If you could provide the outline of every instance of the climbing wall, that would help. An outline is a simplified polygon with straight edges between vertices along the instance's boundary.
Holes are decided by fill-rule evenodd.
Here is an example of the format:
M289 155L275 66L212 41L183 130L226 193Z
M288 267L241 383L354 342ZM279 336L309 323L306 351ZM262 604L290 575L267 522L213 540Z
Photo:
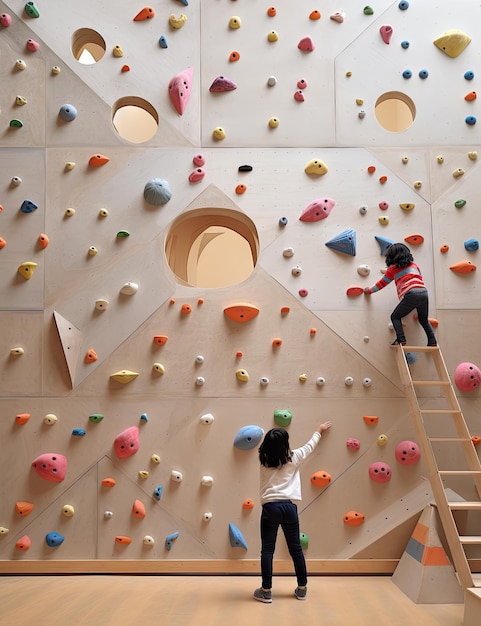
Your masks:
M335 1L270 4L251 0L158 0L151 6L92 1L25 2L0 2L0 439L2 443L0 514L0 571L30 571L52 561L67 572L75 560L88 572L88 562L148 562L161 572L172 562L197 561L196 571L233 571L242 561L246 571L257 571L260 545L257 448L261 435L281 421L289 429L292 448L303 444L323 420L334 424L303 468L303 501L298 508L309 563L345 560L345 571L362 570L362 560L378 563L399 559L431 494L421 458L407 464L398 448L417 449L410 414L389 344L395 339L388 318L397 301L394 286L367 299L361 292L380 278L387 244L405 240L421 268L430 293L430 313L449 371L468 372L457 392L473 436L479 436L480 295L478 273L479 136L476 91L481 69L481 44L473 27L481 11L478 2L466 0L463 12L446 0L351 2L343 12ZM189 262L174 255L210 225L231 227L249 242L255 267L245 280L217 288L194 287L178 269ZM113 120L116 110L131 103L151 113L158 131L138 144L120 135ZM378 120L376 104L391 99L408 105L413 122L400 132L387 130ZM104 54L95 64L78 63L73 49L88 40L103 45ZM411 315L405 321L409 344L424 344L424 333ZM413 371L429 367L421 355L413 354ZM281 540L275 557L289 561Z

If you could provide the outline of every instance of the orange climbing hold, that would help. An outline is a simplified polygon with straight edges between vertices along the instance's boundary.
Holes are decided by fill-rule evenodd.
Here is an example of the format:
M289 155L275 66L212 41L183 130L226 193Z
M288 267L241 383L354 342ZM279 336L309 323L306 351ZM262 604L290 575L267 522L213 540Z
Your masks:
M477 268L475 264L468 260L464 260L454 264L449 267L453 272L461 274L467 274L476 271Z
M31 546L31 540L29 536L25 535L19 539L16 543L15 546L17 550L24 551L28 550Z
M229 62L235 62L239 60L240 58L240 53L236 51L232 51L229 56Z
M369 174L373 174L376 170L376 167L374 166L369 166L367 169L367 170Z
M281 314L286 314L290 312L290 307L286 306L282 306L280 310Z
M254 506L254 501L251 499L246 499L243 503L242 508L245 509L252 509Z
M116 484L116 483L115 479L111 477L106 477L108 478L104 478L101 483L102 485L102 486L111 488L115 486Z
M270 6L267 11L267 15L271 17L277 16L276 15L277 11L275 6Z
M244 184L240 184L236 186L235 191L236 194L241 195L247 190L247 186Z
M475 91L473 91L466 94L464 99L467 101L474 101L477 97L477 95Z
M6 245L6 240L4 238L0 237L0 249L4 248Z
M385 184L387 182L388 178L388 177L384 175L379 178L379 182L382 184Z
M473 435L471 438L472 442L474 446L478 446L481 442L481 437L476 435Z
M321 470L311 475L310 480L311 484L316 487L324 487L331 483L331 477L329 473L325 471Z
M121 70L123 73L128 72L130 71L130 67L127 65L123 65L121 69Z
M41 233L38 238L38 241L40 248L45 249L49 244L49 239L47 235L43 233Z
M282 344L282 339L280 338L274 338L272 342L272 347L280 347Z
M375 425L378 423L379 419L379 417L377 416L363 416L363 419L366 424L371 425Z
M95 362L98 358L97 354L93 348L91 348L87 350L84 360L85 363L90 363Z
M115 537L115 542L119 544L127 545L131 543L132 542L132 538L128 536L125 536L119 535Z
M356 286L351 286L353 287L349 287L346 291L346 295L349 297L356 297L364 293L364 289L362 287Z
M144 519L146 515L145 505L139 500L137 498L134 502L132 509L132 515L137 518Z
M354 527L359 526L365 522L365 516L361 513L357 511L348 511L343 518L344 523L349 526Z
M96 154L96 155L91 156L89 160L89 166L94 167L98 167L103 165L107 163L110 159L106 156L100 154Z
M419 245L423 243L425 238L421 235L414 234L416 235L411 235L404 238L406 239L404 239L408 244L413 245Z
M166 344L165 343L168 341L168 336L162 335L155 335L153 338L153 342L157 345L161 346Z
M30 514L34 508L34 504L29 502L26 502L20 501L15 503L15 510L18 515L24 517Z
M31 416L29 413L24 413L20 414L17 414L15 418L15 423L19 425L22 425L26 424L29 420Z
M313 327L310 330L310 335L313 336L317 333L317 329Z
M259 313L259 309L253 305L246 303L238 303L225 308L224 313L228 318L236 322L242 323L250 321L256 317Z
M152 7L148 6L142 9L133 19L133 21L139 21L151 19L155 16L155 11Z
M318 20L321 18L321 14L319 10L314 10L310 13L309 18L311 20Z
M440 248L440 252L444 254L448 252L449 250L449 245L445 244L443 244Z
M192 311L192 307L190 304L186 303L182 305L181 309L181 313L186 314L190 314Z

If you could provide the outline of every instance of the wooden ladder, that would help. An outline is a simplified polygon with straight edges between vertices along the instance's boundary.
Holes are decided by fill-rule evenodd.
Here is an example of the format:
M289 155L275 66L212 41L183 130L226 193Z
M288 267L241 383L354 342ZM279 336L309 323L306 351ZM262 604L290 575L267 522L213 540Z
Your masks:
M461 535L456 522L455 511L477 511L481 516L481 464L461 410L439 347L405 346L398 345L393 347L396 352L396 359L404 390L409 403L415 426L416 434L440 519L458 579L463 588L481 587L481 576L472 572L466 553L466 546L481 545L481 523L480 535L474 536ZM432 380L413 380L406 353L426 353L427 358L431 357L435 367L437 377ZM451 477L461 477L474 482L474 501L449 501L445 489L445 482ZM465 468L456 470L442 469L450 443L462 449L465 459ZM437 437L426 426L428 421L436 425L436 420L445 427L446 418L449 422L449 431L455 432L455 436ZM428 387L439 390L436 395L419 397L420 392ZM433 401L436 407L442 404L442 408L423 408ZM435 448L443 448L443 457ZM423 371L433 370L427 366Z

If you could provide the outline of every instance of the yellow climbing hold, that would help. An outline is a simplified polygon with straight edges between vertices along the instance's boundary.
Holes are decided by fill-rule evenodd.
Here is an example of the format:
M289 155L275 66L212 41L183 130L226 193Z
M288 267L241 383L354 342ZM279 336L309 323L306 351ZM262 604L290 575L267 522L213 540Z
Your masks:
M402 203L398 206L405 211L410 211L414 209L415 208L415 204L413 203Z
M173 14L172 13L169 17L169 22L170 26L174 29L178 29L182 28L185 24L187 20L187 16L185 14L181 13L178 18Z
M311 174L321 176L328 172L328 168L326 164L322 160L318 159L311 159L305 166L304 170L307 174Z
M435 46L450 57L455 58L460 55L471 41L471 37L462 31L455 29L451 29L444 33L433 42Z
M112 379L123 384L127 384L136 378L140 374L129 370L121 370L110 375Z
M32 276L34 271L37 266L37 263L33 262L23 262L17 269L18 273L22 275L24 279L29 280Z

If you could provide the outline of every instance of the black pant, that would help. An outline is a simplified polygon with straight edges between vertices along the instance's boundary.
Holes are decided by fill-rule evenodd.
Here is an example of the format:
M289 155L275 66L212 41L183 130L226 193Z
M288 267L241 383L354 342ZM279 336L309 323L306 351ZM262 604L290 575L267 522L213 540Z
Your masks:
M405 343L406 339L401 320L412 311L416 308L418 315L418 320L425 332L428 340L428 345L436 345L436 340L433 329L428 319L428 311L429 307L428 294L427 289L417 288L407 292L394 310L391 315L391 320L399 343Z
M305 560L300 541L300 530L297 506L289 500L270 502L263 505L260 524L262 545L261 554L262 587L267 590L272 588L272 570L273 560L279 524L282 528L294 566L298 585L304 587L307 583L307 576Z

